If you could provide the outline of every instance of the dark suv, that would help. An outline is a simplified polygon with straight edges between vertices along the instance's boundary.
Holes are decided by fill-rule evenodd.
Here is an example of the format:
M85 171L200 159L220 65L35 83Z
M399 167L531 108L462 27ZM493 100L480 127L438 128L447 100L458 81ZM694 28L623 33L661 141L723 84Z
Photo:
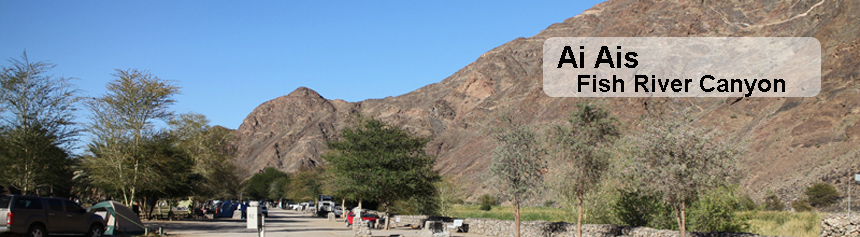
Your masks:
M71 234L97 237L102 235L104 227L104 221L100 216L90 213L71 200L60 198L11 195L0 195L0 234L7 233L24 234L29 237L42 237L51 234L59 234L66 235Z

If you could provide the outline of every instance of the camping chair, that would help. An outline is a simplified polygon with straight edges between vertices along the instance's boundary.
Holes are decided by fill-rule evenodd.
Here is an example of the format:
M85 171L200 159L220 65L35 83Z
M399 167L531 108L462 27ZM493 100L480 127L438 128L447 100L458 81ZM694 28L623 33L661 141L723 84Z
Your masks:
M447 226L448 229L454 229L453 233L454 232L458 232L462 231L461 228L463 224L463 219L455 219L452 224Z

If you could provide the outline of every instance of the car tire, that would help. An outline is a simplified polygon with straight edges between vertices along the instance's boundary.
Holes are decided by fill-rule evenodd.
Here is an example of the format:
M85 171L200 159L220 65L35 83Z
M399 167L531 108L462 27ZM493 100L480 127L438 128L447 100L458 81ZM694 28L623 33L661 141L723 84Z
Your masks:
M103 230L101 226L97 225L93 224L95 225L92 225L86 235L88 237L101 237L103 234Z
M47 234L44 227L40 225L36 224L37 225L32 225L28 230L25 236L28 237L45 237L48 235Z

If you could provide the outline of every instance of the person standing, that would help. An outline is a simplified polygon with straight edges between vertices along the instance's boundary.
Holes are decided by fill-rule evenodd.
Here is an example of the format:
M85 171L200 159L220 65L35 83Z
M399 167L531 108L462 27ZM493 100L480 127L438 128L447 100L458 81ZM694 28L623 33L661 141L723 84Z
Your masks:
M140 206L139 202L136 201L132 206L132 210L139 219L140 217Z

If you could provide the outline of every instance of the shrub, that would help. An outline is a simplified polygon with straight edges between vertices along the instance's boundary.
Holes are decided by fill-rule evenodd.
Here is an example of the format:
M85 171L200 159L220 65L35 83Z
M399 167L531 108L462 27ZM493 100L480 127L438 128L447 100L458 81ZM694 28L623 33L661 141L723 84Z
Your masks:
M646 195L636 190L627 189L623 190L619 190L619 195L612 207L613 213L619 221L630 226L645 226L660 229L676 229L677 225L673 219L671 208L665 206L658 197L657 195Z
M489 194L485 194L480 197L479 196L480 207L479 209L484 211L488 211L492 209L492 205L493 206L497 205L497 199Z
M492 206L486 203L482 203L479 208L479 210L486 211L490 211L492 208Z
M555 206L555 201L549 200L547 200L543 202L543 206L546 207L551 207Z
M771 191L768 191L767 195L765 199L764 209L770 211L781 211L785 209L785 204L781 201L779 197Z
M758 206L752 198L747 194L746 195L740 196L738 200L739 202L739 210L744 211L750 211L757 210Z
M744 219L738 217L735 213L740 205L739 198L734 193L734 188L727 187L723 186L709 191L699 196L698 200L693 203L690 213L690 227L698 231L711 232L741 232L748 228L748 225Z
M839 195L835 188L831 184L825 183L817 183L807 188L805 193L808 198L808 202L811 206L819 208L828 206L834 203L839 199Z
M811 211L813 208L810 204L808 199L800 199L792 202L791 205L794 210L798 212L802 212Z

